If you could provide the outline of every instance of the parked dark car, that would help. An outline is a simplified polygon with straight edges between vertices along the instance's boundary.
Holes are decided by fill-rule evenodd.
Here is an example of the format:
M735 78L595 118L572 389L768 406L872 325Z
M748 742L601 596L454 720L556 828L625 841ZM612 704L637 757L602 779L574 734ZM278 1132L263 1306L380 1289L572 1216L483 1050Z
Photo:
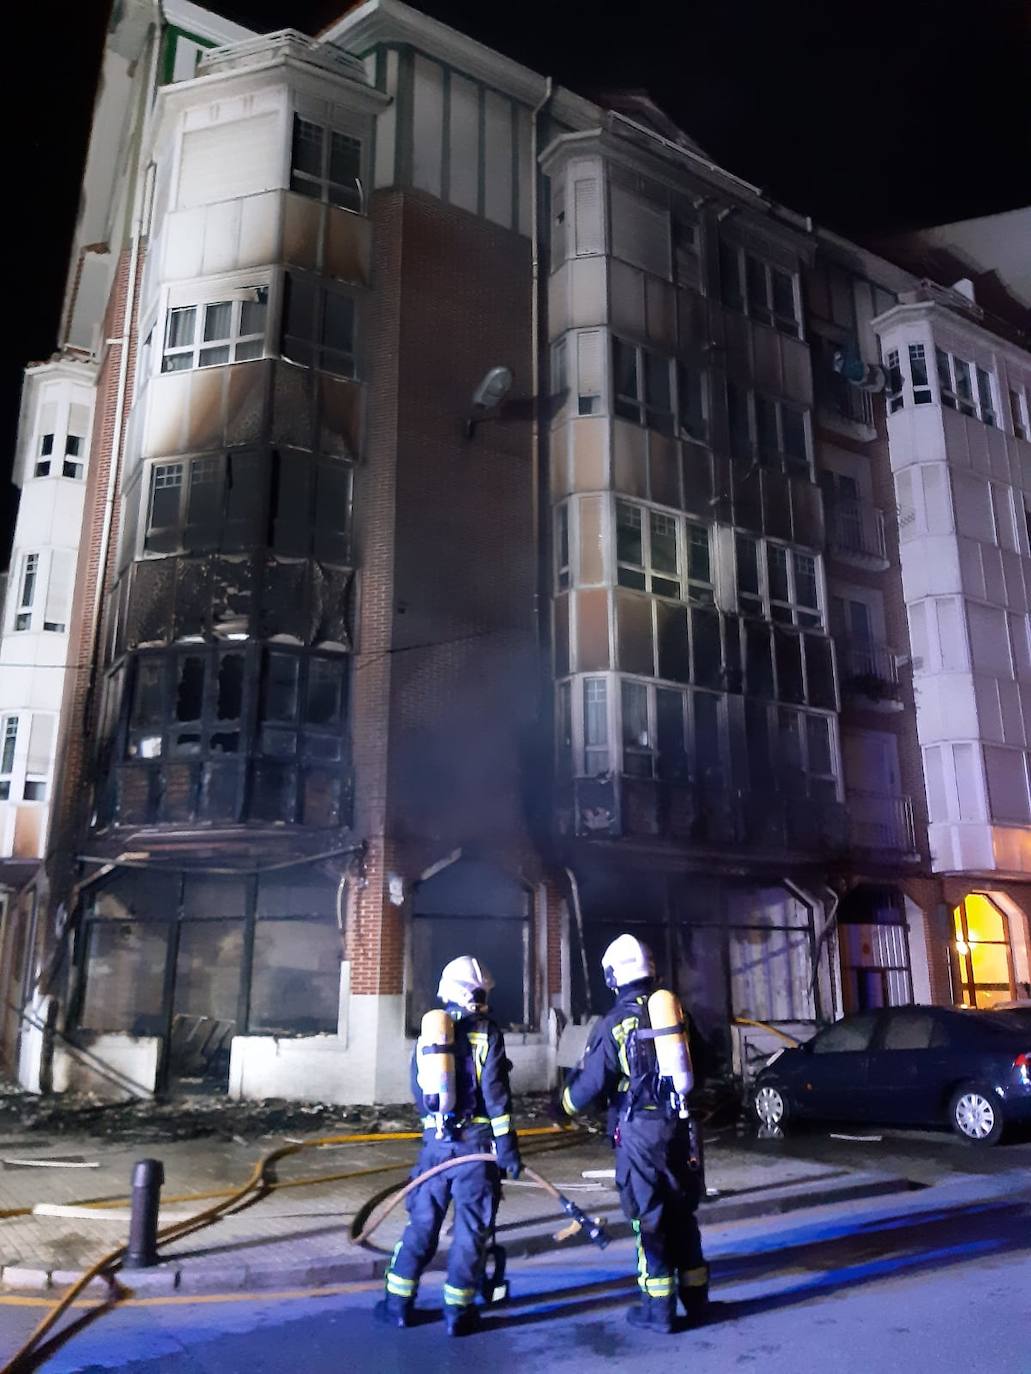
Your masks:
M757 1076L751 1102L760 1124L779 1127L792 1118L815 1118L912 1126L947 1124L972 1143L995 1144L1009 1123L1031 1122L1031 1023L1025 1011L987 1012L916 1006L855 1014L827 1027L802 1046L775 1053Z

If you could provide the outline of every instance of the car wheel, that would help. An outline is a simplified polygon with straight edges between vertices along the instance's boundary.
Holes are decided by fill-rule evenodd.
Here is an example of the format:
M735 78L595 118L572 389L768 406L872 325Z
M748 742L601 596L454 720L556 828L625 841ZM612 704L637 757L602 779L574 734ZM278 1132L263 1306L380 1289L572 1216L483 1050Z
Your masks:
M782 1127L791 1115L787 1099L782 1090L769 1084L761 1086L755 1091L752 1104L754 1113L760 1124L769 1129Z
M991 1145L997 1143L1003 1134L1004 1120L1001 1106L993 1093L989 1089L973 1084L963 1086L952 1095L949 1107L949 1122L953 1130L964 1139L979 1145Z

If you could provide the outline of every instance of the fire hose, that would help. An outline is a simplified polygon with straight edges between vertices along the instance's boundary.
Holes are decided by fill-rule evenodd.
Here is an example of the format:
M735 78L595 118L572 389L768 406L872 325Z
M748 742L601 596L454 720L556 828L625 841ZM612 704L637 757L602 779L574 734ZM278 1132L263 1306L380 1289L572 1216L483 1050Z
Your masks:
M237 1190L181 1195L164 1201L194 1201L214 1197L221 1199L210 1207L158 1229L157 1240L162 1244L179 1240L272 1191L382 1173L409 1167L405 1164L394 1164L283 1182L271 1178L270 1171L277 1162L307 1149L354 1143L386 1143L392 1140L421 1141L421 1131L330 1136L278 1146L257 1160L247 1180ZM81 1293L96 1277L107 1276L111 1284L110 1298L104 1309L115 1306L127 1291L113 1277L125 1257L128 1247L122 1244L101 1257L74 1282L48 1312L1 1370L0 1374L23 1374L29 1356L39 1353L39 1344ZM565 1138L542 1146L540 1153L582 1140L582 1131L549 1127L521 1131L522 1136L546 1135ZM569 1232L597 1226L541 1176L533 1173L534 1182L554 1193L575 1221ZM425 1175L402 1188L364 1231L359 1244ZM446 1162L448 1166L485 1158L496 1163L495 1155L466 1157ZM33 1208L16 1208L2 1214L9 1217L31 1214ZM100 1212L105 1204L99 1201L94 1204ZM358 1216L369 1215L367 1206ZM125 1201L117 1198L114 1206Z

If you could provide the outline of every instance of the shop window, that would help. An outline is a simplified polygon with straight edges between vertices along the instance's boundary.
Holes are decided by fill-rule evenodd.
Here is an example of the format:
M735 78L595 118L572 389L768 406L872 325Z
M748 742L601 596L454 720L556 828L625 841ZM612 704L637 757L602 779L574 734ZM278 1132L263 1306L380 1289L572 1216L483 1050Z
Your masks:
M955 1001L959 1006L984 1009L1015 998L1013 963L1007 920L1000 908L986 894L974 893L967 896L953 911L954 938L950 950L952 961Z
M310 277L291 272L286 274L281 345L283 357L295 363L347 378L356 377L356 304L353 296Z
M302 1035L335 1034L339 1020L341 940L335 919L329 916L278 919L260 914L255 924L249 1026L250 1034Z
M170 307L167 313L161 369L165 373L206 367L259 358L264 354L268 290L266 286L254 286L235 291L231 298L198 304Z
M83 1030L98 1032L125 1032L137 1035L162 1035L165 1030L165 973L168 954L170 926L165 922L148 922L132 920L90 920L87 925L85 986L79 1024Z
M293 192L359 213L364 211L363 185L361 176L362 146L359 140L349 135L306 120L294 114L290 187Z

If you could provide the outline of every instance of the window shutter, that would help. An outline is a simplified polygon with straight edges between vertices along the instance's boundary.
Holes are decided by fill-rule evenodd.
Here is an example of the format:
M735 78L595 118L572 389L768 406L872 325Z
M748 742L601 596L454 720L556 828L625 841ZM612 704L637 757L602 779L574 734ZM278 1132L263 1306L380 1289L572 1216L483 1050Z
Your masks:
M52 715L34 714L31 721L26 771L29 776L43 776L48 773L50 766L55 719Z
M663 278L669 278L670 236L669 214L665 209L636 197L620 186L614 184L611 189L611 217L612 255Z
M74 562L74 555L68 550L57 549L52 553L44 616L45 623L67 626L69 620Z
M596 254L603 252L603 240L601 218L601 206L598 177L576 179L574 186L575 249L576 254Z
M182 141L178 204L184 208L228 200L270 189L275 179L275 160L278 144L275 114L270 114L186 132Z
M577 337L578 381L578 394L582 396L603 395L604 351L605 335L600 329L580 333Z
M74 403L70 406L69 415L68 433L85 439L89 435L90 419L90 411L88 406Z

